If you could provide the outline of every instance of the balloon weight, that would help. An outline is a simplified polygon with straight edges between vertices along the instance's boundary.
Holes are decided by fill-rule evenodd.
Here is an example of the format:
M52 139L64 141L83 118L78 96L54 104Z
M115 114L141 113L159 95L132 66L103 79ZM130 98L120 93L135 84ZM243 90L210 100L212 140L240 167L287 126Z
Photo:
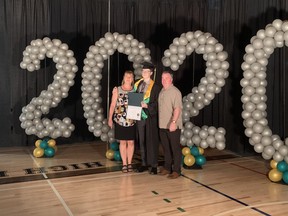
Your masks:
M282 178L282 173L276 169L272 169L271 171L270 169L268 176L271 181L276 182L280 181Z
M205 154L204 153L204 149L200 147L198 147L199 153L201 155Z
M38 147L34 149L33 154L35 157L39 158L43 156L44 154L44 150L42 148Z
M184 147L182 150L182 154L185 156L190 154L190 148L188 147Z
M49 141L48 139L48 146L50 147L54 147L56 145L56 141L54 139L50 139Z
M120 151L114 151L114 159L117 161L121 161L122 159L121 158Z
M190 151L193 156L198 156L199 154L199 150L197 146L193 146Z
M110 145L110 148L115 151L119 150L119 143L115 141L116 142L112 142Z
M42 140L48 142L50 138L47 137Z
M283 181L287 184L288 184L288 171L285 171L282 176Z
M45 140L44 140L40 143L39 147L40 145L40 148L45 149L48 147L48 142Z
M279 163L274 160L271 160L270 163L270 167L273 169L277 168L277 163Z
M199 155L197 156L196 156L195 160L197 165L201 166L205 164L206 163L206 159L203 155Z
M284 161L280 161L282 162L278 162L277 166L277 170L283 173L283 172L288 171L288 164Z
M184 164L188 166L190 166L194 165L195 161L195 160L194 156L189 154L190 155L186 155L184 158Z
M111 160L114 159L114 150L110 149L108 150L107 150L106 154L106 158Z
M40 147L40 143L43 141L39 139L40 140L36 140L35 143L35 145L36 147Z
M55 151L53 147L47 147L44 151L44 155L47 157L53 157L55 155Z

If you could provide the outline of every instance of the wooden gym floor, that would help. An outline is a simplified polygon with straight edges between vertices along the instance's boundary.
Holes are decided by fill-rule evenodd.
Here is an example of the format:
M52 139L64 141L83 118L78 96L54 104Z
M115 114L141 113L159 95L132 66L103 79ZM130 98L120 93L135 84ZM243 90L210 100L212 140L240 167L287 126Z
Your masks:
M268 161L264 161L261 157L255 156L242 157L227 151L218 151L214 149L206 149L204 155L208 162L200 169L182 169L182 176L177 179L169 179L164 176L156 175L151 175L146 172L125 174L120 171L122 163L109 160L104 157L107 149L107 144L99 142L57 146L58 150L53 158L36 158L32 155L33 147L21 148L0 148L0 215L10 216L27 215L56 216L100 215L107 216L115 215L164 216L169 215L218 216L259 216L266 215L281 216L288 215L288 185L280 183L273 183L268 179L267 174L270 169ZM134 166L140 165L139 155L135 153ZM163 157L159 157L159 162L163 164Z

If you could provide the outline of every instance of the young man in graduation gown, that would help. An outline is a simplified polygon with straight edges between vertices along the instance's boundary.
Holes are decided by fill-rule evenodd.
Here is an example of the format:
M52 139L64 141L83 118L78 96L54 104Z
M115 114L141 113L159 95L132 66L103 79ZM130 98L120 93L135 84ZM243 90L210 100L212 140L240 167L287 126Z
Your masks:
M141 166L135 171L142 172L149 169L150 174L157 174L158 156L159 149L158 116L158 97L160 90L160 88L151 78L154 73L155 67L152 63L148 62L142 62L142 78L136 81L134 85L135 92L143 93L143 100L141 104L142 107L141 120L137 121L136 125L137 131L137 137L136 143L138 143L140 148L141 158Z

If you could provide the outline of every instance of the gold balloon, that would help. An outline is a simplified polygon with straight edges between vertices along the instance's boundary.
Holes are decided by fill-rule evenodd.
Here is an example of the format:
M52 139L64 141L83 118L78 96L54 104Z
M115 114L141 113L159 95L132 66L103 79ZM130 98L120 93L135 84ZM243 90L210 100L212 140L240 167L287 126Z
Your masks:
M34 156L38 158L43 156L44 154L44 149L43 149L39 147L38 147L34 149L33 154Z
M106 158L111 160L114 159L114 150L110 149L108 150L107 150L106 154Z
M40 147L40 143L43 141L39 139L40 140L36 140L35 143L35 145L36 147Z
M192 153L190 153L190 148L188 147L184 147L182 150L182 154L185 156Z
M50 139L49 141L48 139L48 144L50 147L54 147L56 145L56 141L54 139Z
M190 154L191 155L186 155L184 158L184 164L188 166L190 166L194 165L195 161L195 160L194 156Z
M271 171L270 169L268 176L270 180L274 182L279 182L282 178L282 174L283 176L282 172L281 172L276 169L272 169Z
M274 161L276 160L271 160L270 162L270 166L272 169L276 169L277 167L278 162Z
M198 147L199 152L202 156L204 153L204 149L200 147Z

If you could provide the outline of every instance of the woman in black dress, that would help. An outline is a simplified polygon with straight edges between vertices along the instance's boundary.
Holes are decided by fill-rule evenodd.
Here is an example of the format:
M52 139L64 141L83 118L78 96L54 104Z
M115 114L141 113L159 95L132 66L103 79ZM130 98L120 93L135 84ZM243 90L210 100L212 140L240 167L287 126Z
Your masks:
M136 132L136 124L135 126L136 121L126 118L127 114L128 100L128 93L133 92L134 76L132 71L125 71L122 82L121 86L117 87L114 87L110 106L109 113L108 124L112 129L114 120L115 132L115 139L120 140L120 152L123 164L122 171L125 173L133 171L132 162L134 151L134 143Z

